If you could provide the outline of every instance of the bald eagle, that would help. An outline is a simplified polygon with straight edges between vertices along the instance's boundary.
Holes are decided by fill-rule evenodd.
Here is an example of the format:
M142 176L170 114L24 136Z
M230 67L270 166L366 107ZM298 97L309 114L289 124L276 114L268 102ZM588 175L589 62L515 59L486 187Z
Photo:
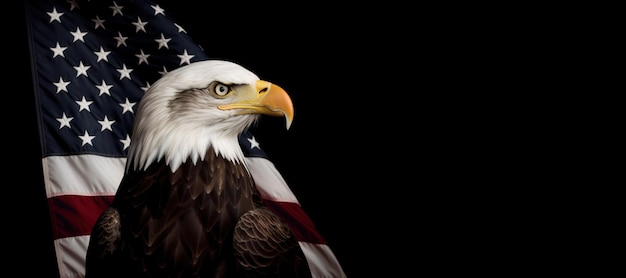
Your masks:
M291 99L281 87L260 79L252 72L233 62L218 60L206 60L183 66L164 75L148 89L139 104L134 122L124 175L111 205L100 215L92 229L86 255L85 278L109 277L312 277L304 255L291 230L281 219L265 206L249 172L237 138L263 115L285 117L287 130L291 125L294 113Z

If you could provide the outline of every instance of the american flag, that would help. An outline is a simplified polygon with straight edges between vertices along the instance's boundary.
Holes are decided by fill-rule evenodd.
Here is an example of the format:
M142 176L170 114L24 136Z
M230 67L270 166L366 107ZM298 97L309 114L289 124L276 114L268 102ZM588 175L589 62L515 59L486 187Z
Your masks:
M51 217L55 251L60 277L84 277L85 255L92 226L99 215L111 202L123 174L135 109L145 91L164 73L193 62L209 59L203 51L173 19L156 3L145 0L88 1L74 0L26 0L26 11L35 96L40 135L45 189ZM306 255L314 277L346 277L334 254L300 205L288 185L260 147L253 134L248 132L240 137L240 143L246 154L254 179L267 205L287 221L295 232Z

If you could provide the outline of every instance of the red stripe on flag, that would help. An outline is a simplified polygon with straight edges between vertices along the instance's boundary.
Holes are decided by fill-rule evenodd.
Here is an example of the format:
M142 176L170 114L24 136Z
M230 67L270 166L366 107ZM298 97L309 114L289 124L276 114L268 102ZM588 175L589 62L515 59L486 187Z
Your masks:
M52 221L52 225L57 228L53 229L54 239L77 236L90 235L94 224L102 212L112 203L114 196L89 196L67 195L63 195L49 198L48 202L50 209Z
M304 211L299 204L290 202L278 202L264 199L264 203L276 214L287 223L294 233L298 241L320 244L326 244L325 240L317 230L311 219L309 217Z

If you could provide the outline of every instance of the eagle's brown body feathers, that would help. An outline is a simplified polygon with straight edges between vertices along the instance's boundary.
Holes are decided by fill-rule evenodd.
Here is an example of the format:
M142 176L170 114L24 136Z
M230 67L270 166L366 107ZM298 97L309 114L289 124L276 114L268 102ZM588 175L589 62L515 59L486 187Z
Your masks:
M264 207L261 197L244 165L229 162L218 156L210 149L205 158L194 165L191 161L186 161L173 174L163 162L153 164L144 171L131 172L124 177L112 206L100 217L94 229L91 240L98 240L105 245L91 244L86 276L93 277L311 277L305 258L288 226L269 210Z

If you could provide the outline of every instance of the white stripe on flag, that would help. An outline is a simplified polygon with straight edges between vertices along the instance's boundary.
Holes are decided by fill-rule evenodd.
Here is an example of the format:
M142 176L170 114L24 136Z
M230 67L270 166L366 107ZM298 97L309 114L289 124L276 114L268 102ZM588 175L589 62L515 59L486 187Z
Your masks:
M299 242L300 245L307 259L313 278L333 278L346 277L346 276L336 258L330 248L324 244L318 244L303 242Z
M57 260L60 276L62 278L84 277L85 269L85 256L89 240L89 236L77 236L75 237L68 237L54 240Z
M285 181L272 162L265 158L259 157L247 157L246 162L248 165L256 185L264 199L281 202L290 202L299 204L297 199Z
M44 158L42 160L47 198L64 195L80 195L89 196L114 195L123 176L126 158L114 158L95 155L74 155L70 156L52 156Z

